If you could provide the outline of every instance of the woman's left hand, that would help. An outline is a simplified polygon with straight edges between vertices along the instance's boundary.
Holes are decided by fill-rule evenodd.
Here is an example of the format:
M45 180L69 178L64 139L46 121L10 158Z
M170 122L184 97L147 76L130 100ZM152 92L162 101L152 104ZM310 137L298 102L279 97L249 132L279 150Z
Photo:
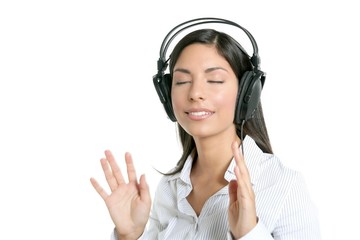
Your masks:
M252 230L257 224L257 219L255 203L255 195L252 186L249 173L244 160L242 153L240 153L239 147L237 142L235 142L231 145L236 165L234 171L236 176L236 180L230 181L229 186L229 197L230 201L229 206L228 215L230 230L235 239L238 239L242 237Z

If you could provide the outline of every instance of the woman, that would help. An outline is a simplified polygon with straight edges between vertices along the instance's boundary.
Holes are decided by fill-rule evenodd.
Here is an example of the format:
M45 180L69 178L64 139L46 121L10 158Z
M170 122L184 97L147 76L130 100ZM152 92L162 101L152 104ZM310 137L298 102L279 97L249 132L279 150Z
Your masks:
M177 121L183 149L183 153L176 167L164 175L159 184L152 205L148 186L143 174L138 182L131 155L126 152L125 159L127 165L128 181L126 182L110 151L105 151L105 158L101 159L101 164L111 191L110 195L92 178L91 183L106 203L111 217L115 225L113 239L266 239L320 239L317 216L300 173L283 166L277 157L273 155L264 120L260 102L256 104L256 108L251 113L251 117L239 117L239 106L243 101L242 90L246 87L243 81L248 81L244 75L258 71L258 65L252 63L251 59L237 42L227 34L210 29L201 29L188 34L175 46L170 59L170 81L166 82L171 104L172 118Z

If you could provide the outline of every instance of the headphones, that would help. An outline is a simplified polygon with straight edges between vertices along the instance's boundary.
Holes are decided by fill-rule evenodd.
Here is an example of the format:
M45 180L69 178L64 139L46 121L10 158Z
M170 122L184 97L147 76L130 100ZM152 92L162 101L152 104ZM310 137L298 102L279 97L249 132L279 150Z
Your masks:
M241 29L249 38L253 47L253 54L251 58L239 44L237 44L239 49L248 56L252 66L252 70L244 73L241 79L239 89L235 113L234 123L240 124L252 118L257 107L260 101L261 92L265 81L265 73L260 70L260 58L258 54L258 48L255 39L246 29L234 22L225 19L217 18L198 18L184 22L176 26L167 34L162 43L160 50L160 56L157 65L157 74L153 76L153 82L158 95L170 120L174 122L177 122L173 109L171 99L171 90L170 88L172 79L170 74L164 74L170 58L166 59L166 53L170 44L177 35L184 30L194 26L202 24L217 23L231 25Z

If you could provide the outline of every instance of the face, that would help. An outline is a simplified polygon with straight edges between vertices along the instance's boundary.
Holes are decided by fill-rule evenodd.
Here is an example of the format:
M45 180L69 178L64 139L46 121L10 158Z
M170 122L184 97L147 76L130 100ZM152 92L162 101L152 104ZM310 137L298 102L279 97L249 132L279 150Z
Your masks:
M180 55L174 67L171 93L174 112L178 122L186 132L195 138L203 138L217 136L232 137L236 135L235 126L233 123L238 87L238 81L232 69L226 59L219 54L214 46L196 43L186 47Z

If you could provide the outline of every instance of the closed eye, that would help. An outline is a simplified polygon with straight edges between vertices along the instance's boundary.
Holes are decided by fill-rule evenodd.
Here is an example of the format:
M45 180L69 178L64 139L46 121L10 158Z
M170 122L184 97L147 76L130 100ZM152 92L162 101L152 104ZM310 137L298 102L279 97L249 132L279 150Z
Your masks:
M177 81L176 80L175 85L183 85L187 83L190 83L192 81Z
M209 83L213 83L220 84L224 83L224 81L216 80L208 80Z

